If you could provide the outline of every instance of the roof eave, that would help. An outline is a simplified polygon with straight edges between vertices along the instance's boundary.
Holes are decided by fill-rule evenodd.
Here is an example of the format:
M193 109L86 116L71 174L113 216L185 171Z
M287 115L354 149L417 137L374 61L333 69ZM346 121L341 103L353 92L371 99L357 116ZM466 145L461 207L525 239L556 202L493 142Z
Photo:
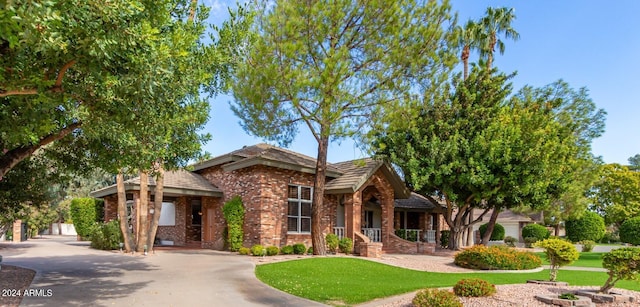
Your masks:
M168 194L184 196L204 196L219 197L223 197L223 192L219 190L212 190L208 191L204 190L189 189L176 187L165 186L163 190L163 194ZM107 196L117 194L117 187L114 185L107 187L90 193L90 196L97 198L103 198ZM140 184L128 183L125 186L125 191L140 191ZM149 191L153 194L155 191L155 185L149 185Z
M250 158L246 158L223 166L223 171L232 171L257 165L261 165L284 169L290 170L297 171L310 174L315 174L315 168L279 161L268 159L263 158L265 157L252 157ZM334 178L341 176L342 174L332 171L326 170L326 176Z

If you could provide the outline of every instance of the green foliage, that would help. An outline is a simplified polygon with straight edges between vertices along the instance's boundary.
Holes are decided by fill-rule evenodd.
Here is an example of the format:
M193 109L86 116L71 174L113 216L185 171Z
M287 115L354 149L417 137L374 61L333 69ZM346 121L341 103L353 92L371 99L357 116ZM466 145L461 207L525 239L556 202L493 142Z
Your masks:
M459 252L455 256L454 263L460 267L483 270L526 270L540 267L541 261L539 257L532 253L519 251L513 248L502 246L493 246L489 247L481 245L477 245Z
M339 240L338 236L332 233L330 233L326 235L325 240L327 247L327 248L331 253L335 253L336 252L338 248Z
M339 240L339 249L342 253L349 254L352 252L353 246L353 242L350 238L346 238L346 237Z
M525 226L521 229L522 236L525 240L525 244L526 242L526 238L535 238L535 241L529 243L535 243L535 242L547 239L550 235L550 231L545 227L543 225L535 224L529 224Z
M590 252L592 251L596 244L597 243L591 240L584 240L577 243L580 244L581 244L582 248L581 249L582 252Z
M249 255L251 253L251 249L246 247L240 247L238 251L240 255Z
M225 219L227 223L227 232L228 236L227 239L230 251L237 251L242 245L243 241L244 207L240 196L235 196L223 205L223 214Z
M515 245L518 241L518 239L510 236L506 236L504 239L505 244L510 247L515 247Z
M627 219L640 216L640 171L630 169L629 167L616 164L607 164L602 167L599 173L599 180L596 182L591 190L590 199L593 204L592 209L597 211L603 213L607 225L613 224L619 226Z
M424 289L417 292L415 296L412 301L413 306L418 307L463 307L463 305L457 296L453 293L447 290L435 289Z
M283 255L289 255L294 253L294 249L293 246L289 245L285 245L287 246L283 246L280 251Z
M588 210L582 217L575 219L568 219L565 223L565 227L567 234L567 238L573 242L577 242L585 240L599 241L605 233L606 229L604 219L596 213Z
M119 244L123 241L123 237L120 228L118 220L112 220L112 221L100 224L96 223L94 226L90 235L91 243L91 247L96 249L107 250L112 250L119 249Z
M620 235L618 231L607 231L600 241L600 243L614 243L621 242L620 237Z
M263 246L259 244L255 244L250 248L251 252L251 255L256 256L262 256L266 255L267 251L264 246Z
M274 246L270 246L266 248L266 255L269 256L273 256L278 255L278 254L280 250L278 247Z
M406 240L414 242L418 241L417 240L417 232L413 231L408 231L405 229L397 229L396 231L395 229L395 234L399 237Z
M95 222L99 222L104 218L98 214L102 211L97 207L103 207L103 200L91 198L76 198L72 200L70 212L77 234L84 238L89 238Z
M447 248L449 244L450 232L449 230L441 230L440 233L440 246L443 248Z
M636 245L640 245L640 217L636 217L627 220L623 222L619 229L619 233L620 241L626 243Z
M313 253L313 248L311 245L307 250L307 254L310 255L314 254Z
M640 249L631 247L623 247L625 248L615 249L607 253L603 257L603 267L608 270L608 275L609 277L603 286L601 287L600 292L608 293L609 290L620 280L638 280L638 275L640 272Z
M297 255L301 255L305 254L307 249L305 245L301 243L297 243L293 245L293 253Z
M575 294L568 292L570 293L563 293L557 297L561 298L559 299L574 300L579 300L579 299Z
M491 241L499 241L505 239L505 230L504 228L501 224L497 223L494 226L494 228L490 238ZM479 229L481 237L483 237L485 233L488 226L488 223L487 223L480 225Z
M476 278L472 278L470 279L462 279L456 283L453 289L454 293L458 296L469 297L481 297L490 296L496 293L496 289L494 285L482 279Z
M535 243L539 241L541 241L537 239L539 238L533 237L524 237L525 248L532 248Z
M550 280L554 281L556 280L558 268L572 263L579 258L579 254L574 245L570 242L560 239L552 238L551 239L547 239L535 243L536 247L544 248L546 257L550 264Z

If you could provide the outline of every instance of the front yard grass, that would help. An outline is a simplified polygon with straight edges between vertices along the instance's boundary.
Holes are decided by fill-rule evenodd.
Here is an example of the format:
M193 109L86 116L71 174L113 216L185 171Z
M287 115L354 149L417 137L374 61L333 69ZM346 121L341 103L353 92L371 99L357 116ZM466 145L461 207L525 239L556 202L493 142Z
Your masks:
M497 285L504 284L525 283L527 279L536 279L547 280L549 276L549 270L531 273L436 273L411 270L355 258L326 258L313 258L260 265L256 267L256 276L265 283L273 287L294 295L316 301L336 306L346 306L366 302L371 300L405 293L424 288L445 287L451 287L459 280L463 278L480 278ZM599 286L603 285L607 277L606 273L602 272L570 271L559 271L558 280L567 282L571 285ZM615 287L638 291L640 290L640 282L620 281Z
M607 253L601 252L581 252L578 260L577 260L568 266L582 267L602 268L602 256ZM535 253L542 259L544 265L548 266L549 264L543 252L539 252Z

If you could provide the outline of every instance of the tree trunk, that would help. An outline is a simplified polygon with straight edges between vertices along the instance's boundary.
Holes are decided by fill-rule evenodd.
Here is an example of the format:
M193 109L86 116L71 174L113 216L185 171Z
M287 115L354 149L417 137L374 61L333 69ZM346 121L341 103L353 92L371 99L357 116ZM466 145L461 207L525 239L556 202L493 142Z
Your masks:
M449 244L448 247L451 250L459 250L462 240L461 235L462 237L462 233L460 228L458 227L451 227L450 230Z
M128 225L127 211L126 204L126 194L124 184L124 176L121 170L117 175L116 179L117 187L117 195L118 213L120 228L123 236L124 246L126 252L131 252L133 249L133 241L132 241Z
M473 227L468 227L467 232L467 237L466 246L473 246L475 237L474 239ZM473 215L474 211L473 208L472 208L469 213L468 221L468 225L472 225L471 224L473 220Z
M469 45L465 45L462 52L461 59L463 63L463 80L466 80L468 77L468 61L470 54L470 47Z
M149 227L147 243L149 252L153 251L153 247L161 213L163 196L164 178L164 169L161 161L156 164L156 175L155 179L156 183L155 189L154 208L154 213Z
M559 237L560 235L560 224L558 223L557 222L554 226L554 236Z
M497 218L500 212L500 208L494 208L489 221L485 232L482 238L481 244L483 245L487 245L490 239L497 220Z
M490 71L492 66L493 59L493 55L495 51L495 46L497 42L497 38L496 33L491 33L490 43L490 47L491 47L487 55L487 63L486 65L487 71Z
M313 251L313 255L326 255L326 249L324 236L322 230L321 217L324 196L327 159L327 153L329 140L329 136L322 131L318 143L318 147L317 160L315 174L314 189L311 212L311 231Z
M149 177L147 171L140 171L140 194L138 208L138 212L139 218L137 226L137 241L136 252L145 252L145 245L147 244L148 232L148 211L149 195L148 191Z
M558 266L551 265L550 270L550 281L555 282L557 278Z
M609 292L614 286L617 281L616 279L615 281L613 275L609 274L609 276L604 285L599 289L599 293L601 293L608 294Z

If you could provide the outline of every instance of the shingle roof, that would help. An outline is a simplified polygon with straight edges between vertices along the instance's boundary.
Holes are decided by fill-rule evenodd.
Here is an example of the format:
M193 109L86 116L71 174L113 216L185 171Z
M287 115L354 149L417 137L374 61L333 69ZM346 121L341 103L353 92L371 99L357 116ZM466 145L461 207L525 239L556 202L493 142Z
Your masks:
M413 209L421 209L433 211L438 211L442 209L442 205L437 206L431 201L427 198L419 194L412 192L409 198L405 199L395 199L394 202L396 208Z
M403 198L408 197L408 191L401 179L390 166L381 161L370 158L360 159L331 164L336 168L340 169L343 175L327 182L325 186L327 193L345 193L354 192L360 188L380 168L393 187L397 198Z
M188 195L215 196L222 196L222 191L198 174L183 170L179 170L175 171L167 171L164 175L164 193L170 194L173 193ZM111 186L92 192L91 195L95 197L102 197L116 193L116 185L111 185ZM140 185L140 177L136 177L125 181L125 189L130 190L138 190ZM154 176L149 176L149 189L154 191L156 184Z

